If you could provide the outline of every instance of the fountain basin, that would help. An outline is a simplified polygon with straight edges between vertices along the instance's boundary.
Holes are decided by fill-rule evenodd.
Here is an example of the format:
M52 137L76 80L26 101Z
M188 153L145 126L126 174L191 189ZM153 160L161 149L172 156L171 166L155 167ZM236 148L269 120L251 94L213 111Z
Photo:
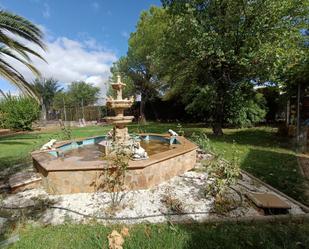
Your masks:
M98 183L104 181L104 174L101 173L105 170L112 170L107 161L102 160L100 152L96 147L98 143L106 139L103 135L73 142L67 141L56 144L56 150L46 152L38 151L32 152L33 163L36 170L41 174L43 187L51 194L65 194L87 192L96 192ZM140 134L142 147L144 146L149 155L149 159L137 161L130 160L126 173L125 181L124 185L127 190L133 190L149 188L168 180L173 177L184 173L194 167L196 160L196 152L197 146L183 137L170 137L169 135L149 134Z
M117 125L120 124L124 125L127 124L131 123L134 118L134 116L116 116L112 117L106 117L105 119L108 123L112 123Z
M113 109L127 109L131 107L133 102L132 100L126 100L128 99L120 100L114 100L114 99L111 101L107 101L107 104L108 108Z

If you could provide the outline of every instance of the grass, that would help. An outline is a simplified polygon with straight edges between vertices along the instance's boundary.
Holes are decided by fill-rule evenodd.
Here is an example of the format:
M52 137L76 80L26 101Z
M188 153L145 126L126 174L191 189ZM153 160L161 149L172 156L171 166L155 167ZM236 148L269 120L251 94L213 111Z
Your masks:
M221 224L196 224L176 225L160 224L156 225L142 224L129 227L130 236L125 239L124 249L137 249L141 248L146 249L170 249L217 248L242 249L261 248L275 249L288 248L290 249L309 248L309 223L300 224L289 222L287 223L277 223L275 227L270 223L263 224L259 223L241 224L231 224L227 223ZM108 248L108 241L107 236L114 228L120 232L121 227L108 227L97 224L89 225L76 225L69 224L65 225L43 227L31 227L25 228L21 234L21 240L11 247L12 249L23 248L58 249L62 248L71 249L80 249L84 248L91 249Z
M309 248L309 238L304 235L309 234L309 223L298 224L291 222L282 224L260 224L252 223L247 225L241 224L222 224L210 225L204 224L178 225L170 226L166 224L158 225L138 225L130 227L130 237L126 239L125 248L212 248ZM246 129L228 129L224 130L225 135L221 137L216 137L211 134L211 130L202 126L187 124L183 128L188 138L194 133L206 133L215 152L220 153L228 160L232 158L235 152L232 145L237 149L240 161L241 167L251 173L285 193L304 203L308 203L303 188L304 180L299 171L295 153L291 150L287 139L276 136L276 129L266 127ZM11 248L107 248L107 236L113 228L97 224L89 225L77 225L67 224L58 226L38 227L27 226L18 230L22 239ZM38 148L52 138L61 138L62 134L58 129L53 131L33 132L28 134L0 137L0 169L2 173L1 177L6 178L12 173L21 168L14 168L15 163L30 161L30 151ZM170 128L177 131L177 124L166 124L151 123L142 126L134 124L129 127L130 132L146 132L165 133ZM112 127L96 127L74 128L71 133L74 138L78 138L105 134ZM6 171L11 168L15 170Z
M204 128L200 125L189 125L183 125L186 137L190 137L194 133L204 133L208 136L213 151L222 155L226 160L231 160L235 152L235 147L240 162L241 168L245 170L288 195L308 205L309 201L305 194L304 179L300 172L295 152L291 148L291 146L287 138L278 136L276 128L268 127L263 127L243 129L224 129L224 135L218 138L212 134L212 130L208 128ZM176 124L164 124L151 123L143 126L131 125L131 131L142 131L164 133L167 129L171 128L177 131L178 128Z
M0 180L4 180L10 175L21 169L24 165L23 163L31 161L30 152L40 148L43 144L47 142L53 138L60 140L63 135L60 129L56 130L37 132L33 132L25 134L21 134L10 136L0 137ZM79 138L93 136L108 132L111 127L104 127L94 126L92 127L80 128L76 128L72 129L72 138ZM13 166L21 164L18 168Z
M237 150L240 161L241 167L276 188L290 196L304 203L309 204L304 191L304 180L299 170L296 155L291 148L287 139L277 136L275 128L267 127L244 129L225 129L223 137L216 137L212 135L211 129L205 128L201 125L195 124L182 125L186 136L189 137L194 133L205 132L209 138L214 151L221 154L228 160L232 159L234 152L232 143ZM38 148L52 138L57 138L61 141L61 131L51 131L35 132L27 134L4 137L0 138L0 146L1 150L0 159L0 180L6 178L14 172L19 170L21 167L13 168L13 165L30 160L30 152ZM166 133L169 128L173 129L177 131L179 129L175 123L168 124L164 123L149 123L146 125L139 125L133 124L129 126L129 132L143 132ZM78 138L106 134L111 128L110 126L95 126L91 127L77 128L72 129L72 138ZM12 170L6 170L12 167Z

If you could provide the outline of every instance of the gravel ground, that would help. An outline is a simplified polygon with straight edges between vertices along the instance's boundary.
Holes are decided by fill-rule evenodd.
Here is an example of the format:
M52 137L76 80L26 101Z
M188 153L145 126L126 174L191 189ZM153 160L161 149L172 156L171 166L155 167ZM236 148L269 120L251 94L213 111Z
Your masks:
M175 177L170 180L155 187L147 190L130 191L121 193L123 197L119 208L111 213L110 202L111 204L111 197L110 193L103 192L93 193L84 193L64 195L49 195L42 189L34 189L7 196L3 201L2 205L9 206L24 206L36 204L40 200L53 203L52 205L82 213L93 217L87 217L65 210L51 208L39 210L39 221L45 224L61 224L65 222L71 222L82 223L94 219L105 224L110 223L133 223L148 222L155 223L168 221L183 221L187 220L196 221L201 221L209 218L221 216L232 217L261 216L262 214L247 201L244 195L247 191L256 192L273 192L264 186L259 184L244 173L242 178L234 188L243 195L243 200L240 204L240 199L239 194L232 189L227 195L236 202L238 206L232 211L220 215L214 212L214 201L213 197L205 195L205 188L207 184L211 184L211 180L205 172L190 171L180 176ZM281 196L279 197L291 205L290 214L300 214L304 213L298 206ZM123 218L129 218L112 221L101 219L102 217ZM168 213L178 213L188 213L184 215L165 215ZM137 219L135 218L144 216L149 216Z

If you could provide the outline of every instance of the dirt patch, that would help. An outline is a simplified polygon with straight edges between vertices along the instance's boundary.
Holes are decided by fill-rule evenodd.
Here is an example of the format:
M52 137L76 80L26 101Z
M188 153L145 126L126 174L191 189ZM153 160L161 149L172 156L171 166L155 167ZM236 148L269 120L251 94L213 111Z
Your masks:
M3 137L11 136L19 134L25 134L30 132L28 131L15 131L8 129L0 129L0 138Z

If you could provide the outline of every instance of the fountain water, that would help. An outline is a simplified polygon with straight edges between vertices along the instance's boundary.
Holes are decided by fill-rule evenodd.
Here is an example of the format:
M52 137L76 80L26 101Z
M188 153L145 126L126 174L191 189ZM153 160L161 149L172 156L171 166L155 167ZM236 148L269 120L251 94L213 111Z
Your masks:
M196 150L197 146L186 139L170 131L170 134L151 134L153 133L140 134L134 138L130 137L128 131L127 124L131 123L134 117L124 115L124 111L132 106L134 98L123 98L122 92L126 84L122 83L119 75L117 81L111 85L116 92L116 97L107 97L107 107L115 111L115 116L106 117L107 122L114 125L111 137L104 135L72 141L64 141L56 143L51 150L37 151L32 152L33 163L35 168L40 174L42 178L42 184L46 191L52 194L63 194L83 192L92 192L97 191L95 183L105 180L101 176L103 171L113 171L113 167L103 158L102 154L106 155L113 152L113 146L124 146L131 157L129 161L124 182L126 189L140 189L152 187L175 176L183 173L193 168L196 161Z

